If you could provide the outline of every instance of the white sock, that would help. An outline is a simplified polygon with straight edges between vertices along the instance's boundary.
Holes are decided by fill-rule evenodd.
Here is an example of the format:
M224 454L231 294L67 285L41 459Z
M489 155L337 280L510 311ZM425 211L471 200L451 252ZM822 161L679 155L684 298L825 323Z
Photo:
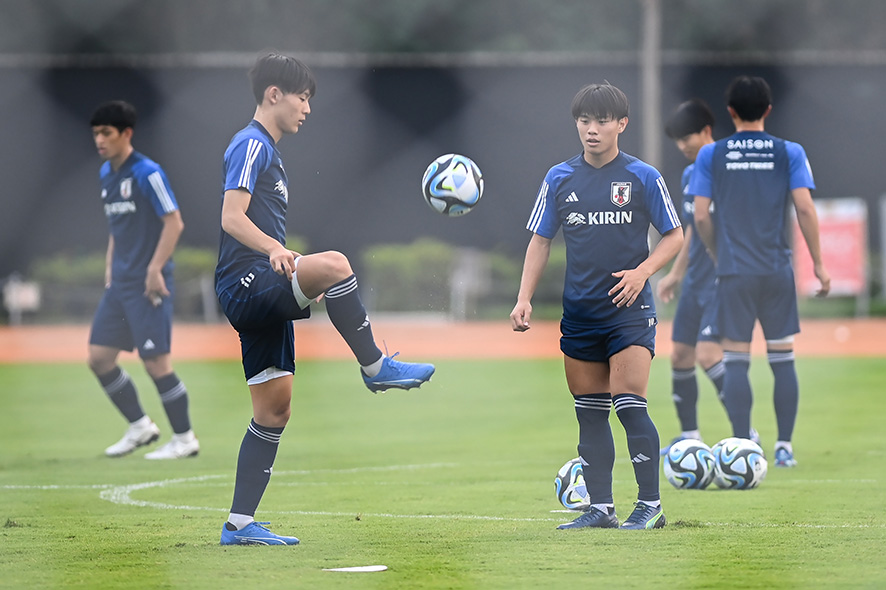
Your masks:
M192 429L188 431L183 433L174 433L172 437L175 440L182 442L190 442L194 440L195 436Z
M775 444L775 448L776 452L779 448L785 448L788 452L793 453L792 448L792 443L788 441L777 441Z
M235 526L237 530L241 530L253 522L254 522L254 517L252 516L234 513L229 514L228 522L234 526Z
M690 431L683 431L682 436L686 439L701 440L700 433L698 429Z
M130 423L131 426L140 427L146 427L153 422L151 420L148 415L144 415L143 417L139 419L134 422Z
M638 502L641 502L649 506L654 507L659 507L661 504L660 500L653 501L639 500L638 498Z
M381 369L385 356L383 355L379 360L375 362L370 365L365 366L361 366L364 374L371 378L377 376Z
M614 504L593 504L589 507L596 508L605 514L609 514L614 508Z

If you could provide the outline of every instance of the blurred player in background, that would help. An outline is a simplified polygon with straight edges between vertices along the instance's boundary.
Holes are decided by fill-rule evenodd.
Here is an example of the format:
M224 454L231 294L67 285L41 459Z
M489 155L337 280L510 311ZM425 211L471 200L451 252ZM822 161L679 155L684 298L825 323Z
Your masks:
M776 466L791 467L796 465L791 442L798 409L799 390L793 351L794 335L799 332L797 301L791 258L788 206L792 203L814 265L814 272L821 285L817 295L825 296L830 288L830 278L821 258L818 218L811 194L815 186L805 151L799 144L775 137L763 131L765 120L772 110L770 88L763 78L742 76L732 81L727 91L727 108L736 130L734 134L700 149L688 190L694 197L696 229L715 259L718 279L718 320L724 353L725 372L723 392L735 437L751 438L752 391L749 379L750 347L754 325L759 320L766 340L768 360L774 377L774 404L778 431L774 457ZM712 203L716 209L716 215L709 214Z
M713 261L694 229L694 196L687 192L697 153L702 146L713 143L714 116L708 105L700 99L692 99L680 104L666 123L665 132L674 142L690 163L684 170L681 178L684 243L670 270L657 284L657 295L665 302L671 302L679 287L680 293L673 322L672 337L673 343L671 359L672 371L672 392L682 433L661 449L661 454L665 455L672 444L683 439L701 440L697 418L697 406L699 391L695 366L697 362L716 388L718 399L723 402L722 391L725 368L722 362L723 352L719 342L716 317L716 274Z
M667 523L660 503L659 476L659 435L647 411L646 391L654 350L656 314L648 279L672 259L681 248L683 237L678 216L661 175L653 167L619 150L618 139L628 124L629 102L621 90L607 83L587 85L574 97L571 108L583 150L579 155L550 169L542 184L527 226L533 233L526 252L517 302L510 316L514 331L522 332L531 328L531 301L548 260L552 240L561 228L566 242L567 259L560 344L564 357L565 373L579 425L578 448L591 505L580 517L557 528L618 528L612 490L612 474L615 458L614 439L608 422L612 405L624 428L638 487L638 502L621 529L659 529ZM663 237L650 254L647 235L650 222Z
M225 153L220 249L216 275L216 289L223 311L240 336L244 370L252 401L253 417L240 447L231 513L221 533L221 544L295 545L299 539L275 534L254 520L254 514L268 484L282 433L289 419L295 362L293 320L308 318L312 301L325 297L328 317L354 353L365 385L374 392L391 388L410 389L428 381L434 372L434 365L400 362L383 354L375 344L369 319L360 297L357 280L345 255L334 251L303 255L285 248L285 218L289 200L288 181L277 145L283 135L296 133L311 111L309 104L317 89L312 71L296 58L270 53L256 62L249 74L257 106L252 121L233 137Z
M105 290L93 320L89 342L88 363L110 399L130 424L122 439L106 449L105 454L114 457L123 456L160 438L159 427L143 412L133 380L116 362L121 350L131 351L136 347L148 374L154 382L173 431L172 439L161 448L144 456L148 459L174 459L198 455L199 443L191 428L188 391L173 370L170 353L173 306L173 253L184 226L176 200L164 172L158 164L133 149L132 140L137 114L133 106L123 101L113 101L99 105L90 121L97 152L104 162L100 169L101 195L110 230L106 261Z

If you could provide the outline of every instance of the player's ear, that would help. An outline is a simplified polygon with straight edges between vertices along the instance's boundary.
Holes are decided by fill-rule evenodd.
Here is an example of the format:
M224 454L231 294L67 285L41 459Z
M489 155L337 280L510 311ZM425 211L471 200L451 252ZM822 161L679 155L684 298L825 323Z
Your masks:
M275 85L270 85L265 89L264 96L264 101L271 105L276 104L282 97L283 93L279 87Z
M618 131L619 133L623 132L626 128L628 124L629 120L628 117L624 117L618 120Z

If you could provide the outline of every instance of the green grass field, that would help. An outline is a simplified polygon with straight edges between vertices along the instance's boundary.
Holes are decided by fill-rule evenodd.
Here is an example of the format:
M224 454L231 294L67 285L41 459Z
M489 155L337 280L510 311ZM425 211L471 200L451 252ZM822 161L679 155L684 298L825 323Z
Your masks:
M302 538L298 547L220 547L218 537L230 503L237 450L251 414L239 363L178 363L177 370L190 389L192 416L203 448L199 458L157 463L143 460L144 449L122 459L107 459L101 454L126 428L83 364L0 366L3 411L0 418L0 586L6 588L265 588L531 588L554 587L645 588L881 588L886 586L886 517L882 511L886 478L886 438L882 433L886 363L882 360L801 359L801 407L794 443L800 466L789 471L771 468L760 488L749 491L678 491L661 478L668 527L659 531L554 530L570 516L559 512L552 481L557 469L575 454L577 428L560 361L444 361L433 381L420 390L372 395L363 388L353 363L303 362L296 377L293 417L283 437L273 477L257 518L271 521L273 530ZM754 420L769 455L775 436L770 374L764 358L755 358L751 370L756 393ZM664 441L679 429L670 396L668 359L653 362L651 411ZM629 515L636 492L622 429L612 414L618 454L614 495L621 520ZM702 382L701 427L709 445L730 434L728 423L708 383ZM169 427L152 386L139 365L127 362L147 410L168 437ZM363 574L323 572L324 567L387 564L387 572Z

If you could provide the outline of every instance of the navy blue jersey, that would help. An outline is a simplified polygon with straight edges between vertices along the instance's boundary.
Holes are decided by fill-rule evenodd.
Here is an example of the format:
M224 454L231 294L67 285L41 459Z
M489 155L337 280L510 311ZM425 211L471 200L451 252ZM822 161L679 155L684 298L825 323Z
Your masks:
M804 149L798 144L781 139L764 132L740 132L701 148L698 154L689 189L692 194L712 199L717 213L714 222L717 253L717 272L719 276L742 274L747 275L775 274L791 264L791 254L788 209L791 203L791 190L798 188L815 189L812 174Z
M684 169L681 181L683 196L682 208L683 212L683 225L692 228L692 235L690 240L688 265L683 284L685 289L697 286L703 287L714 284L716 273L714 263L695 227L694 216L694 196L689 190L690 180L695 166L693 162ZM713 216L715 207L711 205L711 213Z
M166 176L158 164L137 151L133 151L119 169L114 171L109 161L104 162L100 169L101 195L114 244L112 262L112 281L137 281L144 282L148 265L154 254L163 226L162 217L177 210L178 206ZM172 263L171 258L164 267L164 273L171 271Z
M648 232L650 223L662 234L680 226L680 221L664 181L658 171L635 157L620 152L614 160L598 169L587 163L582 154L551 168L544 179L527 226L529 230L545 238L553 238L562 227L567 253L567 263L563 299L563 320L598 326L615 326L655 316L653 296L648 282L632 307L617 308L608 292L618 281L611 273L635 268L649 257Z
M226 190L243 189L251 193L251 199L245 214L261 231L285 245L285 230L288 199L288 181L279 152L273 139L259 122L253 120L233 137L224 155L224 173L222 199ZM239 280L257 260L268 261L267 255L246 246L222 230L220 240L219 258L216 273L217 282L222 288Z

